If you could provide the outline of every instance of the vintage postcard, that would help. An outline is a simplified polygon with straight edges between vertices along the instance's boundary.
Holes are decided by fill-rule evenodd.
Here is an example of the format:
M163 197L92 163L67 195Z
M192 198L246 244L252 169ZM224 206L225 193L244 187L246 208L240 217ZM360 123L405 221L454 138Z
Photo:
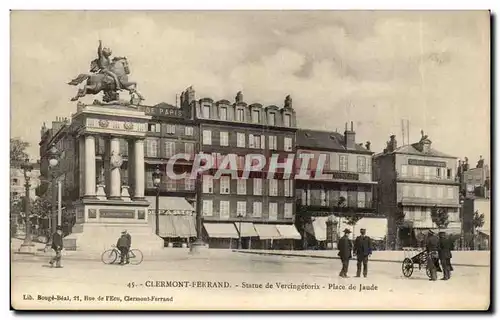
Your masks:
M11 103L10 176L11 306L17 310L486 310L490 309L490 156L490 11L11 11Z

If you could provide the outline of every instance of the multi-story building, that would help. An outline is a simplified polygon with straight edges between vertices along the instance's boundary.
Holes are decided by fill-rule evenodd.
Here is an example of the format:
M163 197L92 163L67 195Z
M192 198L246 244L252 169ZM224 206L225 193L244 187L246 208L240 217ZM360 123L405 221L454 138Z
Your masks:
M338 230L347 227L345 218L354 215L362 218L352 227L359 228L366 228L369 235L374 239L381 240L386 236L387 222L383 217L377 217L373 200L373 193L376 182L372 181L372 153L369 142L364 146L356 142L352 121L350 131L346 123L344 135L337 132L321 131L300 129L297 133L297 158L310 157L310 160L301 160L296 162L297 220L297 226L302 235L304 247L314 246L322 248L330 247L336 243ZM303 161L310 161L306 171L299 174Z
M11 165L10 170L10 197L11 201L17 201L24 197L26 193L24 172L19 166L15 165ZM34 167L29 174L30 189L29 192L29 198L33 200L36 198L36 190L40 184L40 163L35 162L30 164Z
M490 198L490 173L489 166L484 163L484 159L480 155L480 158L475 168L469 168L467 158L462 164L459 160L458 175L461 185L461 189L462 193L465 197L469 197Z
M269 165L265 166L260 172L251 172L248 178L242 178L245 156L249 154L262 154L269 164L273 155L280 164L290 155L294 156L295 148L296 116L289 95L286 99L284 107L270 106L265 107L257 103L249 105L243 101L243 95L239 91L233 104L224 99L216 102L209 98L200 99L194 103L194 115L199 124L200 140L200 152L213 155L215 164L214 169L203 174L200 203L206 239L211 247L237 247L236 240L240 240L243 248L258 248L281 247L292 244L290 240L300 236L294 226L294 183L291 175L288 177L279 171L272 177L267 176ZM237 179L229 175L223 175L219 178L215 174L223 158L233 154L237 160ZM195 94L190 88L183 96L183 98Z
M431 219L431 209L445 209L448 213L448 232L460 235L461 227L459 211L459 184L455 179L457 158L431 148L432 141L422 132L422 138L416 143L398 147L395 136L391 136L386 149L381 153L374 156L374 180L378 181L378 212L388 217L388 245L394 248L398 239L402 241L399 245L416 245L425 234L424 230L436 228L436 224ZM404 213L404 224L400 221Z

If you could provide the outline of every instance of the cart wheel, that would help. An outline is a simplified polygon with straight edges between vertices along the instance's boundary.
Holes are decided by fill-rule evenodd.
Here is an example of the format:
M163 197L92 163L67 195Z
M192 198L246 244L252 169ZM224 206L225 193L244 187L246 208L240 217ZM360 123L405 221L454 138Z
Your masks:
M404 276L408 278L409 276L410 278L413 272L413 263L411 259L407 258L406 257L403 261L402 266L402 271Z
M431 279L431 272L427 265L426 266L426 274L429 279Z

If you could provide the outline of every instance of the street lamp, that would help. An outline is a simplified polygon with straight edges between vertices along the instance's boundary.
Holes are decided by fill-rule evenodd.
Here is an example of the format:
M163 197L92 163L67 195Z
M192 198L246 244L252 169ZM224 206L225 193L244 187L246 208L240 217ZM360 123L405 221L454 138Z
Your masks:
M460 230L461 231L460 236L460 243L463 251L464 249L464 244L465 240L464 233L464 219L463 214L464 214L463 210L464 198L461 194L459 202L460 204L459 210L460 222L461 223Z
M49 219L49 223L51 231L51 234L55 234L57 225L56 204L57 191L56 180L56 168L59 163L59 150L53 144L48 152L49 163L49 167L51 175L52 194L51 205L51 215Z
M155 203L156 201L155 210L155 218L156 224L155 228L155 232L158 237L160 233L159 230L159 200L160 190L161 180L162 174L158 166L152 174L153 182L153 184L156 189L156 196Z
M25 238L19 250L20 253L35 254L35 247L32 242L31 235L31 229L30 210L31 212L30 203L30 178L29 173L33 170L33 166L30 164L29 159L26 159L24 163L21 164L21 168L23 171L25 182L24 186L25 188L25 206L24 208L26 220L26 231Z
M242 249L242 235L241 237L242 228L241 230L242 224L242 219L244 216L240 213L238 213L237 216L238 220L239 218L238 239L238 249Z

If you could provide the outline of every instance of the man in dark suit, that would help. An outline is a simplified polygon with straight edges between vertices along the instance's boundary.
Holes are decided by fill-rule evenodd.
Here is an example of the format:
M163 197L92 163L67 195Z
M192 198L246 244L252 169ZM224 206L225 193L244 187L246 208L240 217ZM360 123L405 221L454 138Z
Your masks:
M432 230L429 230L429 232L426 241L426 250L428 255L427 258L427 267L430 271L431 275L430 281L436 281L437 279L437 274L436 261L438 260L439 240Z
M124 263L129 264L129 252L131 245L131 237L126 230L124 230L121 235L117 242L116 248L117 247L120 251L120 263L121 265L126 264Z
M340 277L347 278L347 274L349 265L349 261L352 257L352 243L349 238L349 234L352 232L348 229L344 229L344 236L339 239L338 244L338 251L339 249L338 256L340 257L342 264L342 268L339 275Z
M439 249L438 253L443 272L443 278L440 280L449 280L451 276L451 260L452 256L451 252L453 249L453 245L448 237L446 237L446 232L439 232Z
M56 268L62 268L61 263L61 259L62 257L61 252L63 248L63 243L62 230L61 226L57 226L56 228L56 232L53 234L52 239L52 249L55 251L56 255L49 262L49 263L52 268L55 262L56 264Z
M354 246L354 252L357 258L357 270L356 277L360 277L361 273L361 267L363 267L363 276L367 278L367 272L368 258L372 253L372 247L371 240L366 234L366 229L361 228L360 231L361 235L356 238Z

